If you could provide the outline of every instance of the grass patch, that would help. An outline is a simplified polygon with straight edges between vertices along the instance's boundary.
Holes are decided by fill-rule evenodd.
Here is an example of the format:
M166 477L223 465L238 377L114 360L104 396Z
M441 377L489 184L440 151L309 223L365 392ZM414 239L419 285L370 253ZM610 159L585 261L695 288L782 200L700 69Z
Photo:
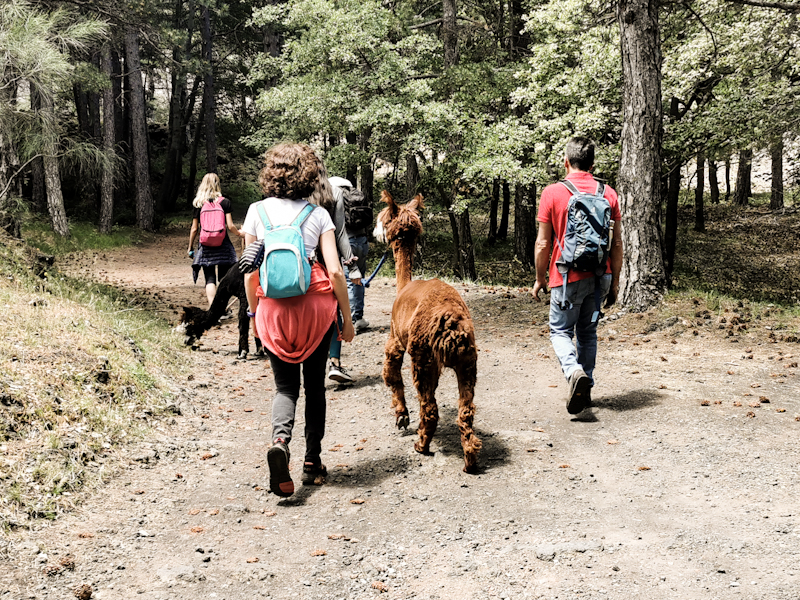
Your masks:
M133 300L109 287L78 282L45 271L40 279L25 258L29 253L20 242L3 237L0 241L0 325L4 332L0 345L0 526L20 526L35 518L51 518L74 505L81 492L96 485L115 471L129 441L140 439L154 422L166 416L165 409L180 391L173 384L182 376L185 365L184 349L165 321L136 307Z
M23 238L31 245L48 254L59 256L73 252L85 250L102 250L127 246L143 241L150 236L146 233L132 226L114 226L110 234L100 234L95 224L83 222L70 222L70 238L63 238L53 232L50 222L42 219L35 219L26 222L23 226L22 231Z

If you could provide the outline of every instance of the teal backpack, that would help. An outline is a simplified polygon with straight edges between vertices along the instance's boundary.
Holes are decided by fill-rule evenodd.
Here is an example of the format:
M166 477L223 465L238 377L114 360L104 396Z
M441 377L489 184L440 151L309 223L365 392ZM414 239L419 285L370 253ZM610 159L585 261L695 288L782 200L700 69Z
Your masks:
M264 240L264 258L259 270L259 282L266 297L276 299L286 298L304 295L310 286L311 264L306 254L301 230L301 226L314 210L314 206L307 204L289 225L273 225L263 206L263 202L257 204L257 211L265 227Z

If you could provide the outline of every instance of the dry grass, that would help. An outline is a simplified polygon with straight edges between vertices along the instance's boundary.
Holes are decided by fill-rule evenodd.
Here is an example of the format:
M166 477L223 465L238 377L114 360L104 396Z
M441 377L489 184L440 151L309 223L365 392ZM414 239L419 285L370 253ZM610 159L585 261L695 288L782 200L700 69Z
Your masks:
M181 346L166 323L106 291L47 274L39 279L7 239L0 239L0 326L4 332L0 339L0 526L23 526L32 518L51 518L74 505L83 491L92 487L114 472L120 464L119 447L142 436L153 419L159 419L174 394L169 382L175 380L180 370Z

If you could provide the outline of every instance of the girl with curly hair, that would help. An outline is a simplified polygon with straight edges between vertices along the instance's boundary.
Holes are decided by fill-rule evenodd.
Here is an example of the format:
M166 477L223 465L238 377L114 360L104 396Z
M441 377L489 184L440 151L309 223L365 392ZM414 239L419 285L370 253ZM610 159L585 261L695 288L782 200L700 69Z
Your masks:
M316 206L300 227L307 259L312 263L310 287L304 295L280 299L266 298L260 285L257 271L244 275L249 315L270 359L277 393L272 404L272 444L267 454L271 492L287 498L295 492L289 469L290 455L289 450L302 372L305 395L305 433L306 447L302 479L303 485L324 483L327 472L321 461L321 441L324 435L326 407L325 390L325 370L330 342L336 331L337 311L343 315L341 338L349 343L354 336L345 279L337 249L333 223L328 211ZM260 204L272 225L291 223L308 204L306 199L313 193L319 177L319 160L313 150L305 144L283 143L266 151L259 181L266 198L250 206L242 228L247 245L264 238L265 226L257 212ZM318 247L327 267L312 260Z

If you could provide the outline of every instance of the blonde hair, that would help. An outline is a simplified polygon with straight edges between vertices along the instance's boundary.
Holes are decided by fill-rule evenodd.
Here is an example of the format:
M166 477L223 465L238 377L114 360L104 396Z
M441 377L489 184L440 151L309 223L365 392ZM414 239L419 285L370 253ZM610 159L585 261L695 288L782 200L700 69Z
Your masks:
M202 208L204 203L222 196L220 180L216 173L207 173L203 178L199 186L195 197L193 201L193 206L196 208Z

